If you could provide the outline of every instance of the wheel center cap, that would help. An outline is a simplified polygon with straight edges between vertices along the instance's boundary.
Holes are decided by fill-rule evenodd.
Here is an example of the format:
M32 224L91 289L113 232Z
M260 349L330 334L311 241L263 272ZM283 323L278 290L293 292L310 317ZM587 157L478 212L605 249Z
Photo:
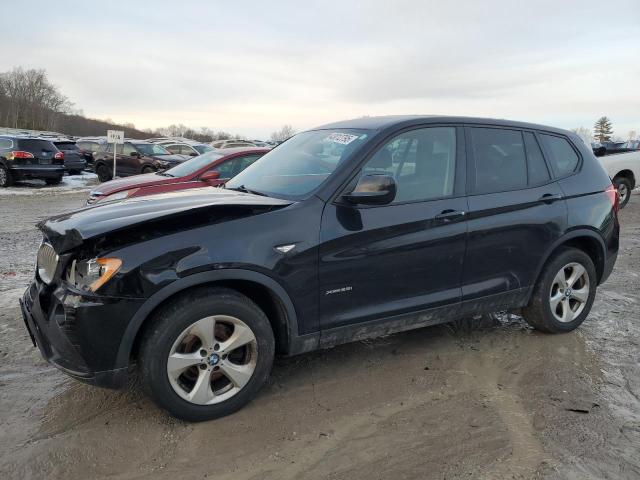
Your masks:
M568 287L565 291L565 295L566 297L570 297L572 293L572 290L569 288Z
M219 361L220 358L218 354L214 353L208 357L208 362L211 366L215 366Z

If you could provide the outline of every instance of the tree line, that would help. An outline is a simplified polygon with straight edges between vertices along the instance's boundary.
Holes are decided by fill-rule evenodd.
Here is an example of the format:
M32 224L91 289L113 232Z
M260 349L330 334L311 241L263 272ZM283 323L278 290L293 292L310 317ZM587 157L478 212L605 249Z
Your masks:
M638 134L636 130L629 131L626 138L614 134L612 123L608 116L602 116L594 123L593 131L585 127L574 128L573 131L581 137L585 142L590 143L595 141L600 143L612 141L630 141L638 139Z
M45 69L25 69L17 67L9 71L0 73L0 127L20 129L52 131L75 136L104 136L109 129L123 130L126 137L140 139L165 136L190 138L205 143L217 140L224 140L232 138L245 138L244 136L223 131L215 131L207 126L196 129L180 124L173 124L166 127L151 129L138 129L131 123L119 124L109 119L98 120L85 117L80 110L74 110L74 104L49 80ZM271 135L272 139L281 141L291 136L296 131L290 126L286 124L283 128Z

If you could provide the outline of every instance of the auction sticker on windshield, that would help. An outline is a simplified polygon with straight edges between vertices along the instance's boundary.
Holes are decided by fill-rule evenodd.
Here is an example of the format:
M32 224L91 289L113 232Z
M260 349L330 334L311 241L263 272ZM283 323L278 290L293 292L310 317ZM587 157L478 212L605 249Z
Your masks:
M350 134L334 132L329 135L326 139L335 143L347 145L359 137L359 136Z

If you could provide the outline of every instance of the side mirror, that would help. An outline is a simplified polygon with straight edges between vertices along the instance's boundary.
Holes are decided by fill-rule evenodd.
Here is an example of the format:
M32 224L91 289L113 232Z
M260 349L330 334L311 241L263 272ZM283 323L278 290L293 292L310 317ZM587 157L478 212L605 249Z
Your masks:
M136 158L141 158L141 156L139 152L135 151L130 151L128 155Z
M206 172L200 176L200 180L211 184L217 184L217 181L220 177L220 172L216 171L209 171L211 172Z
M188 154L190 155L188 156L195 157L199 155L197 152L192 152Z
M393 177L389 175L379 174L372 174L361 177L353 191L342 196L344 200L352 204L375 205L385 205L391 203L395 198L397 189L395 181Z

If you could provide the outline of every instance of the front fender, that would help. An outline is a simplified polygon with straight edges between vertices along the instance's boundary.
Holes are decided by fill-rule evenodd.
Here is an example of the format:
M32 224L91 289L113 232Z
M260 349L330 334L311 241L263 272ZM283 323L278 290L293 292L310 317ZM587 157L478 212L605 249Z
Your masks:
M115 369L128 366L131 353L138 334L144 323L155 309L166 300L174 295L191 287L217 281L232 280L244 280L258 283L267 288L278 297L285 309L287 314L288 339L290 344L298 339L298 317L293 303L284 288L274 279L264 274L250 270L240 269L221 269L213 271L209 271L193 274L175 281L153 294L138 310L132 318L124 332L117 356Z

